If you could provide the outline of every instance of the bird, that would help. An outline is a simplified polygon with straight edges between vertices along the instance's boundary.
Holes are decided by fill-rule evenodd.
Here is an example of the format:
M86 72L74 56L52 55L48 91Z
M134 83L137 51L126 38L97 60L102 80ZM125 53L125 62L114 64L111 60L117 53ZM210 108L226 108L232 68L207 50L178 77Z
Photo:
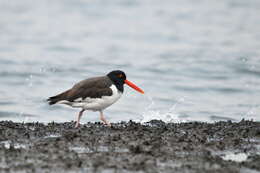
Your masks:
M127 79L126 75L123 71L119 70L115 70L110 72L104 76L94 77L83 80L77 83L71 88L57 95L47 98L49 105L60 104L64 104L74 108L82 108L78 114L75 126L77 129L80 125L80 120L85 110L96 111L100 112L100 119L106 126L111 126L110 122L107 121L104 116L103 111L117 101L122 95L124 91L124 84L126 84L140 93L144 95L144 91L133 83L128 80Z

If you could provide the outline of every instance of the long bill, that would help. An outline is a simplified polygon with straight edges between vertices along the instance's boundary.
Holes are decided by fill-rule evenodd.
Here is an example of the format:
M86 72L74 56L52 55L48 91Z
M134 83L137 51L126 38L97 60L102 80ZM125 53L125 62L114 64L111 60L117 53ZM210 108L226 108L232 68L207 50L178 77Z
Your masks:
M133 83L127 80L123 81L129 86L139 92L143 94L144 94L144 91L137 86Z

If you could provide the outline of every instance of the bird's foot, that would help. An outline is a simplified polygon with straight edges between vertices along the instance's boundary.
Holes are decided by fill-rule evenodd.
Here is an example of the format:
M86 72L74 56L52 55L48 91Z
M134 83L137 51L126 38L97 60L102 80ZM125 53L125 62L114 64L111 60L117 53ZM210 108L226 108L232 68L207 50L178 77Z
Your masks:
M109 127L111 127L111 123L108 122L105 124Z
M100 115L100 120L106 125L110 127L111 127L111 124L104 118L103 113L101 110Z
M75 128L79 128L80 126L81 125L77 122L75 126Z
M104 125L109 126L107 127L111 127L111 123L106 121L107 122L102 121Z

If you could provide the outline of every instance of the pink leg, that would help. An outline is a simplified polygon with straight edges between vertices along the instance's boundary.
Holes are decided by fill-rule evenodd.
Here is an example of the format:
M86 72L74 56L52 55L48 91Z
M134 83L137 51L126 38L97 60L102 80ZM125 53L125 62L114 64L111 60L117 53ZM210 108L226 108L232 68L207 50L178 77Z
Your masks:
M81 117L82 116L84 111L86 110L83 109L79 112L78 117L76 123L75 128L78 128L80 124L79 125Z
M105 124L109 126L111 126L111 124L105 119L102 111L100 111L100 120Z

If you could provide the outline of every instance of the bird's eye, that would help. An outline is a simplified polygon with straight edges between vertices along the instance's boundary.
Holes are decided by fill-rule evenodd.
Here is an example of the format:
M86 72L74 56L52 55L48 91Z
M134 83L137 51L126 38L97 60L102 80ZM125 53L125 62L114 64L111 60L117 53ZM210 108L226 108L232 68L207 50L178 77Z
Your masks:
M122 74L118 74L117 77L122 78L124 76Z

